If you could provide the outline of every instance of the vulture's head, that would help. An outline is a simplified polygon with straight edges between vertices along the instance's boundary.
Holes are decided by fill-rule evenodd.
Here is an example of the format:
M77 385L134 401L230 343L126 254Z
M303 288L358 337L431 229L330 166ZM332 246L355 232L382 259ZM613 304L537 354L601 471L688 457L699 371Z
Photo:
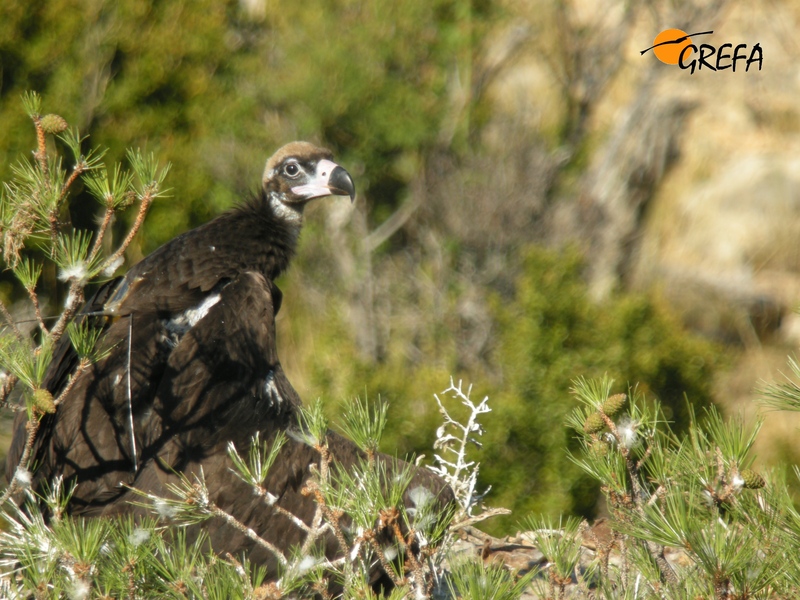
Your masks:
M331 151L306 142L297 141L287 144L281 148L267 161L263 177L263 188L271 206L279 214L289 218L301 216L304 206L312 199L328 196L349 196L352 202L355 196L355 189L352 179L346 170L332 161Z

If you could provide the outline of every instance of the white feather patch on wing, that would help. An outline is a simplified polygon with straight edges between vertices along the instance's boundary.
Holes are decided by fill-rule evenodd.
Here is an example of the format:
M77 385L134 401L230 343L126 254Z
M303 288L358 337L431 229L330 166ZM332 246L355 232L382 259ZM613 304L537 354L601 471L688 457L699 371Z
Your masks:
M282 403L282 397L278 390L274 380L274 374L271 370L265 379L264 390L265 395L271 406L280 406Z
M218 303L221 297L219 293L215 293L208 296L196 307L188 309L181 314L177 315L165 323L167 329L171 333L182 335L194 326L207 315L212 306Z

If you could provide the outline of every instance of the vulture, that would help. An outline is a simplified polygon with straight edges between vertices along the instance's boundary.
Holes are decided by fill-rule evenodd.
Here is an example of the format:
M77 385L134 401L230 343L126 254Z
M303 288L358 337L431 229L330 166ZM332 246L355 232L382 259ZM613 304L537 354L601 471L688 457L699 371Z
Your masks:
M279 149L266 163L260 192L227 213L168 242L133 267L124 276L103 284L75 317L103 331L99 342L105 356L71 381L79 360L66 335L56 349L44 383L55 397L70 383L70 390L54 414L43 415L32 453L34 491L40 491L57 476L76 486L67 509L74 515L94 516L147 512L135 491L169 497L168 484L203 473L211 501L281 550L303 542L306 534L287 517L271 508L231 471L228 443L245 452L256 433L268 443L280 432L296 428L300 399L281 368L276 345L275 318L283 297L273 280L286 269L296 248L306 204L313 199L333 195L356 196L353 181L345 169L333 162L330 152L305 142L293 142ZM289 437L262 486L277 499L275 504L310 523L317 507L312 498L301 493L320 455L300 437ZM219 517L202 523L215 552L247 555L253 562L266 565L273 576L277 573L276 557ZM452 493L442 480L425 469L415 469L409 490L424 486L443 506L452 502ZM328 441L333 457L346 468L364 459L354 442L329 431ZM18 413L5 472L12 479L26 440L25 411ZM331 535L325 542L329 557L339 550Z

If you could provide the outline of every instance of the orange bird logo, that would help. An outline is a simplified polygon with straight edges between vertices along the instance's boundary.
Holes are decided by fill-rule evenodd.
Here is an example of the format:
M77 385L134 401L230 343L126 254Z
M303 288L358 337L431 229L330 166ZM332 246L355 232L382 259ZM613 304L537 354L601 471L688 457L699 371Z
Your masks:
M691 36L696 36L712 34L713 31L698 32L689 34L679 29L672 28L661 31L655 38L652 46L640 52L642 55L652 49L657 58L665 64L674 65L678 64L680 59L686 48L693 45ZM695 49L690 49L687 53L683 55L684 59L688 58Z

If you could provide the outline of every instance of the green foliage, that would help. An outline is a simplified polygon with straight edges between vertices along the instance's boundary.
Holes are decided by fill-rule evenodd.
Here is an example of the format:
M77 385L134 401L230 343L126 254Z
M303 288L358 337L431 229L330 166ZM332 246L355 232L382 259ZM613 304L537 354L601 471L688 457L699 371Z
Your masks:
M91 326L87 319L79 322L74 321L69 324L67 328L67 333L74 348L80 359L85 359L93 363L98 361L106 356L111 349L98 349L98 343L103 332L102 328Z
M577 371L593 378L614 372L620 381L641 381L640 390L660 400L665 419L674 423L676 432L685 431L690 416L689 405L703 407L711 404L713 379L724 360L717 347L688 333L658 300L644 295L622 294L600 305L591 300L581 274L583 264L578 255L530 247L514 282L514 293L507 296L494 295L491 305L492 352L486 365L462 365L459 359L459 322L453 317L465 288L450 275L440 285L439 305L397 283L397 297L408 295L416 305L413 334L404 328L393 329L381 358L375 362L360 354L347 323L347 304L328 303L324 310L302 303L298 282L292 282L285 292L297 300L286 308L289 329L283 335L298 341L313 332L313 342L301 357L289 357L285 364L296 362L298 376L290 374L294 383L330 398L350 398L363 393L378 394L389 403L394 419L381 440L384 451L427 454L441 420L431 396L450 376L483 380L475 395L490 394L493 410L485 419L484 449L473 454L482 464L477 489L493 488L487 503L512 509L514 514L487 522L488 531L498 534L515 532L519 516L532 512L555 516L563 512L592 517L600 494L597 485L570 462L563 450L576 448L574 438L562 424L575 404L568 391ZM309 277L323 277L330 264L302 264ZM424 261L416 272L419 279L431 278ZM324 244L322 232L316 232L307 244ZM314 257L326 251L320 245Z
M447 581L453 598L462 598L472 600L484 599L501 600L514 600L520 597L538 571L533 569L518 579L511 573L500 565L487 564L477 561L466 560L452 566L452 577Z
M99 255L90 260L89 256L92 243L92 233L87 231L73 230L68 235L59 234L55 248L54 262L60 268L59 277L62 281L70 282L75 281L84 283L96 276L102 259Z
M132 195L129 191L133 183L133 173L122 170L119 164L117 164L110 178L107 169L103 169L87 179L86 184L87 190L104 206L110 206L116 208L123 208L132 201Z
M388 403L378 400L371 409L368 401L355 397L351 403L349 408L342 413L341 420L341 427L345 436L352 440L363 450L371 455L377 452L387 419Z
M373 208L370 217L378 221L397 204L426 151L439 142L450 105L448 78L469 87L471 57L496 9L482 3L413 0L404 4L342 0L291 5L264 2L260 12L245 8L253 3L133 1L83 3L67 0L34 3L10 0L0 6L0 116L5 132L0 139L0 178L15 177L2 191L0 219L8 237L6 260L28 293L53 274L17 252L27 240L31 251L39 252L51 242L68 281L81 282L117 263L101 261L85 232L47 238L55 217L88 230L94 217L95 201L68 203L64 193L74 164L89 176L71 191L72 198L90 195L105 207L124 209L138 197L162 195L163 174L143 152L127 156L131 170L101 165L102 151L89 151L76 126L62 132L64 118L42 114L44 104L56 104L69 121L109 148L110 159L122 159L126 147L141 146L174 163L170 184L179 191L177 201L158 204L143 239L130 246L134 258L229 205L244 191L254 188L268 150L293 137L319 138L344 154ZM480 487L494 485L493 503L515 508L514 521L526 511L593 513L599 481L617 480L619 495L633 493L622 455L598 437L588 447L593 467L581 470L563 454L579 445L561 424L575 402L565 393L577 372L596 377L610 371L623 381L636 381L662 404L631 405L624 430L637 460L653 442L674 443L674 437L641 423L674 421L676 432L687 431L692 405L708 405L712 377L719 360L710 346L689 337L655 300L623 295L599 307L588 300L577 257L530 249L511 295L495 298L493 310L494 355L485 378L496 400L488 426ZM392 404L396 423L382 436L384 449L427 451L439 419L431 396L452 373L462 373L453 310L462 289L448 279L442 286L442 308L412 333L396 330L379 360L363 356L352 339L344 308L334 307L320 317L294 320L291 326L313 332L316 345L308 371L315 387L328 398L348 398L364 391L381 394ZM239 597L256 582L239 581L236 565L208 557L202 544L169 546L163 535L153 533L141 545L159 559L151 565L119 541L124 556L113 563L114 579L95 584L102 594L125 597L138 574L129 561L160 573L160 583L145 591L159 597ZM698 451L714 454L716 447L738 470L745 489L758 485L760 475L748 472L749 440L710 413L708 434L693 431L676 453L651 453L644 468L654 482L667 483L676 460L687 469ZM40 382L49 352L7 331L0 342L0 361L33 391ZM632 535L687 541L669 530L707 509L674 496L667 498L651 529L631 530ZM704 569L716 560L732 574L744 559L723 544L725 531L701 530L692 540ZM17 163L11 158L31 149L25 114L40 121L50 150L68 148L72 158ZM45 582L56 596L76 592L63 566L31 553L27 564L41 566L27 590ZM610 394L586 387L585 395L606 397L580 409L576 437L611 431L598 412ZM269 468L270 452L255 442L253 452L237 463L253 479ZM86 548L67 549L68 555L93 555L102 527L75 525L70 534L92 537ZM82 355L97 357L90 327L67 330ZM313 407L307 429L318 444L327 425L318 405ZM361 430L364 444L377 444L376 426L366 424ZM719 469L715 463L700 470L705 481L719 482ZM422 263L412 276L428 278L434 267ZM40 89L47 99L25 93L21 112L18 97L28 88ZM203 490L199 482L186 480L187 491ZM217 572L221 585L203 577ZM495 526L496 530L512 527L510 519ZM800 396L788 385L789 400Z
M323 311L305 302L303 280L292 279L279 283L287 296L294 298L294 302L284 304L278 321L279 339L292 339L295 344L286 346L294 355L282 351L281 357L293 384L303 395L316 396L323 395L328 401L327 408L330 419L350 409L352 398L378 395L395 417L381 436L380 449L389 453L423 453L428 451L440 420L432 392L439 391L454 369L454 342L450 331L428 330L422 340L427 358L422 362L409 359L407 352L412 342L407 338L409 332L397 331L385 356L377 362L365 356L359 351L346 317L347 305L330 302ZM426 322L424 308L420 307L420 320ZM304 239L313 239L311 232L304 232ZM305 270L305 264L292 267L298 271ZM312 266L311 277L316 273Z
M300 407L298 414L298 425L300 433L306 443L312 446L322 446L327 433L329 423L324 413L322 400L318 398L316 401L307 406Z
M763 387L761 391L763 397L762 402L765 406L777 410L783 410L796 411L800 410L800 379L800 364L795 356L790 356L787 361L792 377L784 375L785 381L777 382Z
M693 406L707 406L711 403L713 376L720 359L714 346L684 332L678 322L657 301L642 295L622 295L599 305L591 300L581 277L581 261L575 252L562 254L532 248L525 256L521 275L517 279L513 298L495 297L494 306L498 327L495 361L504 376L504 385L493 395L495 411L487 421L486 450L482 457L482 481L493 486L498 504L510 508L517 514L540 512L554 515L562 512L590 516L594 514L598 491L596 485L569 462L563 449L574 448L573 437L562 424L575 405L567 393L575 372L598 378L607 372L618 374L623 381L640 381L643 390L660 400L665 417L674 423L675 431L685 431L689 420L686 398Z
M303 493L312 496L317 503L314 516L301 518L284 505L266 487L270 468L278 458L287 440L283 433L278 434L270 445L261 442L259 434L252 439L248 459L243 458L231 443L228 448L231 469L264 503L263 509L273 511L306 534L302 544L288 549L274 544L239 520L241 515L227 512L215 504L202 469L191 477L185 473L178 473L178 482L166 484L169 498L134 489L144 500L136 503L155 512L173 526L197 525L215 517L220 518L266 550L278 563L278 576L270 585L280 597L296 593L303 597L312 597L336 583L347 597L366 588L377 561L397 586L418 597L427 595L441 575L441 563L453 513L452 507L439 503L432 492L421 486L409 489L416 466L372 453L345 467L328 448L328 431L318 432L325 420L319 400L311 409L302 411L297 428L290 428L288 435L296 441L312 444L320 458L309 466L311 478L303 484ZM352 426L363 431L375 426L376 415L362 406L347 418ZM329 558L331 536L338 544L339 559ZM210 575L203 587L218 585L217 578L227 573ZM181 545L182 560L188 561L186 544ZM226 563L239 567L235 559L228 555ZM385 416L385 408L378 408L376 417ZM247 597L253 597L252 587ZM30 508L37 515L36 506Z
M28 257L23 257L12 269L20 284L27 290L34 290L42 272L43 266L34 262Z
M257 432L250 447L247 460L241 457L234 445L231 441L228 447L228 454L232 461L235 469L240 474L244 481L252 486L257 487L265 480L269 471L286 441L285 435L280 431L269 447L261 443L259 431Z
M374 526L376 515L390 507L401 507L403 495L406 491L413 475L413 468L410 464L403 467L396 461L377 461L370 477L363 477L369 471L366 462L353 470L336 465L336 469L330 482L320 487L328 506L352 516L357 528L368 529Z
M320 447L320 462L309 488L319 490L318 512L325 519L304 525L289 512L281 513L308 532L311 542L287 554L271 547L282 558L279 580L267 584L265 568L251 566L245 558L211 555L203 534L193 543L187 542L185 531L148 519L75 519L63 516L68 496L59 479L43 502L52 516L47 523L35 503L22 510L9 502L1 513L8 529L0 535L0 577L11 568L15 576L0 582L13 595L39 594L35 597L69 598L101 595L105 597L216 598L312 597L329 586L331 573L344 586L344 598L370 597L367 574L376 554L398 585L390 598L519 598L532 587L544 598L580 597L611 598L713 598L717 600L767 599L793 596L800 579L796 548L800 540L800 518L782 480L752 472L759 485L749 486L745 474L753 461L752 448L760 426L746 427L739 418L723 419L712 406L700 420L691 409L686 433L676 434L665 421L659 401L647 401L637 389L629 390L624 407L610 418L603 407L620 405L619 396L612 395L612 379L575 379L572 390L576 407L567 417L579 446L571 461L599 483L608 503L608 534L596 539L595 551L587 553L584 542L589 526L579 518L526 518L525 533L548 561L520 575L496 563L450 557L446 566L430 545L451 537L449 518L416 490L408 490L414 513L402 500L411 472L383 460L365 460L348 472ZM162 517L195 524L215 514L244 529L243 525L211 503L201 474L193 482L184 477L180 485L171 487L173 512L154 507ZM260 481L283 444L283 439L269 447L255 439L247 461L232 449L232 469L259 494ZM350 559L329 561L312 547L317 537L332 528ZM420 546L421 559L414 561L411 542L376 543L376 531L401 523ZM598 413L607 425L603 433L585 432L583 422ZM357 409L357 428L368 428L375 415ZM409 559L403 568L398 568L397 556ZM673 558L664 559L667 545Z
M185 530L165 527L152 520L127 517L112 519L87 519L65 518L46 524L35 509L30 509L30 514L5 515L10 530L0 535L0 567L12 567L17 577L4 589L13 594L37 593L40 598L138 597L189 599L204 599L253 598L253 589L263 584L265 569L251 567L247 561L223 560L213 555L203 534L193 543L187 542Z
M84 154L80 148L83 140L75 128L66 134L67 122L57 115L40 116L42 101L38 94L32 92L22 95L22 102L30 117L35 135L35 152L12 167L13 178L3 183L0 199L0 230L4 265L18 283L17 295L25 298L36 326L28 327L7 307L5 298L0 298L0 370L4 374L0 392L0 408L8 407L10 394L16 391L23 398L28 420L24 428L26 437L19 463L8 467L16 473L0 497L0 506L30 483L31 453L42 415L54 412L79 375L110 349L97 348L102 332L92 326L88 317L72 320L86 298L86 287L101 275L111 276L122 261L122 257L142 224L151 202L164 194L162 185L170 166L161 168L153 156L145 157L138 151L127 153L135 177L123 175L120 165L115 165L113 184L108 181L106 167L101 161L104 151L89 150ZM95 231L76 228L69 217L69 210L84 179L88 179L90 188L104 196L105 209L103 217ZM78 355L78 361L69 381L57 398L43 386L49 363L65 332ZM116 245L108 238L109 226L118 211L130 205L134 199L140 200L136 218L124 239ZM57 134L73 154L72 168L68 172L60 147L51 145L52 137ZM48 314L49 301L60 296L65 298L58 315ZM123 203L118 198L131 199Z
M647 403L641 393L632 392L627 412L607 421L608 433L586 433L581 423L608 400L609 380L599 385L579 379L573 388L579 405L569 417L569 424L580 440L580 451L572 458L579 467L599 482L607 501L612 538L598 548L605 597L623 597L632 591L632 580L645 597L769 598L790 595L795 591L797 561L791 560L800 530L784 481L769 481L747 468L753 462L752 447L761 425L746 427L740 417L724 420L712 406L700 420L691 412L686 433L678 434L665 423L659 403ZM618 566L610 565L606 557L615 544L623 556ZM668 564L663 558L666 546L683 557ZM605 454L596 452L598 444L607 447Z
M21 340L10 334L5 334L0 340L0 362L7 371L19 379L27 386L32 389L38 388L42 382L46 368L52 355L52 348L49 344L38 352L34 352L34 347L26 340Z
M5 134L0 139L0 179L7 179L11 158L29 150L19 96L33 88L98 143L109 148L111 160L120 162L127 147L147 147L174 165L170 183L180 191L180 202L159 205L141 243L144 253L215 214L257 185L269 151L294 138L316 138L333 147L354 169L363 196L389 210L401 200L412 173L403 167L438 142L447 113L453 109L447 87L457 71L468 87L472 57L496 10L491 5L447 0L415 0L400 4L383 0L315 0L298 4L204 0L189 3L129 0L93 2L90 7L74 0L54 0L45 3L8 0L0 6L0 117ZM25 112L38 115L43 110L41 100L32 96L26 99ZM76 220L88 224L87 214L77 209Z
M524 524L526 530L530 531L536 545L550 563L551 579L560 582L570 582L573 576L580 575L578 570L582 553L581 520L573 517L564 519L560 518L557 522L547 519L536 519L529 516Z

